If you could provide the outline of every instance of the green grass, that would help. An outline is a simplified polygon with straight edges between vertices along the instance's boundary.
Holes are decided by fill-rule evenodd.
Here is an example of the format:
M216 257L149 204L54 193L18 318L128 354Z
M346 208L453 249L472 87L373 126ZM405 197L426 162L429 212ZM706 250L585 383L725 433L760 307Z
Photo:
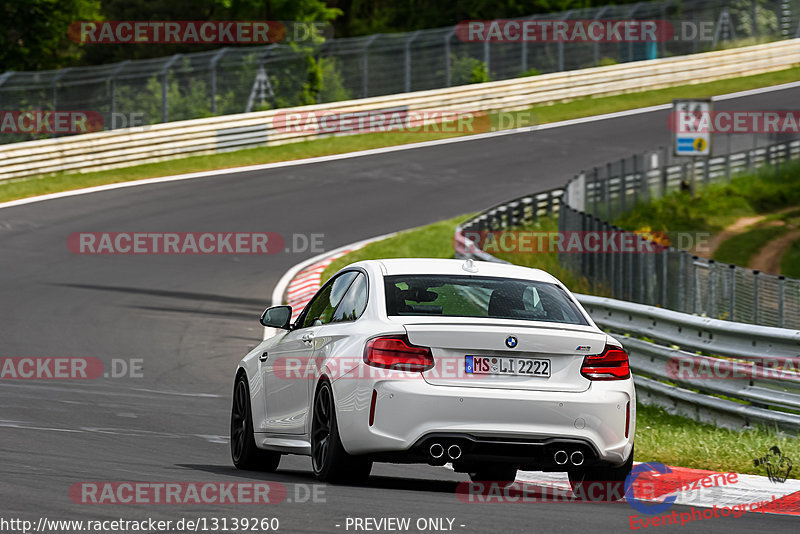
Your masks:
M0 202L37 195L132 180L291 160L363 150L457 136L463 134L440 133L377 133L327 138L269 147L262 147L206 156L197 156L91 173L63 173L42 177L38 177L0 184ZM702 97L762 87L795 81L800 77L800 66L770 73L705 83L595 98L587 97L570 101L537 105L526 111L505 114L506 122L500 123L500 114L492 114L492 129L526 126L601 114L672 102L673 98Z
M800 240L795 240L785 252L781 259L781 263L780 265L782 274L788 277L795 278L800 278Z
M800 162L795 161L781 166L777 173L771 168L763 168L752 174L735 176L729 184L713 184L698 189L695 198L691 198L688 192L675 192L649 203L641 203L615 221L617 225L630 231L648 227L655 231L703 231L718 232L733 223L740 217L773 212L787 207L800 204Z
M453 239L455 228L459 223L469 219L470 215L464 215L452 219L405 231L393 237L374 243L334 260L322 273L322 282L326 281L341 268L357 261L368 259L416 257L445 258L454 258L454 246ZM537 253L495 252L487 250L499 258L523 266L545 270L560 280L573 291L581 293L589 292L590 286L587 279L576 277L572 272L560 266L557 253ZM543 218L531 225L514 231L553 232L558 231L557 218Z
M495 252L487 250L496 257L515 264L531 268L541 269L553 275L572 291L578 293L592 293L590 284L588 280L563 267L559 261L558 253L536 252ZM543 217L532 224L513 230L525 232L558 232L558 217Z
M670 465L726 472L733 472L766 476L764 467L754 467L753 460L766 454L770 447L778 446L784 455L796 462L800 455L800 441L795 437L788 437L776 431L762 428L742 431L724 429L670 414L658 407L637 405L636 451L635 461L655 461ZM800 470L792 469L791 478L800 479Z
M742 233L733 236L723 241L713 254L713 259L722 262L742 266L748 266L752 258L770 241L788 232L788 228L784 226L765 226L763 227L757 227Z
M339 270L349 264L366 259L379 259L415 257L436 258L454 258L454 244L453 240L455 227L459 224L475 215L464 215L402 232L395 236L369 244L362 248L352 252L335 260L323 271L321 278L322 284Z

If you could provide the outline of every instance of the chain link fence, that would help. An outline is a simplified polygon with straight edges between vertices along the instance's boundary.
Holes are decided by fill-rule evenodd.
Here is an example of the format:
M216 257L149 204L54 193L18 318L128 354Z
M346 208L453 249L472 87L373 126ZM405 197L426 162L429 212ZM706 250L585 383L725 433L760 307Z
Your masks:
M654 252L636 253L617 252L590 254L560 254L560 262L589 280L594 291L632 302L659 306L676 311L759 325L800 329L800 281L710 260L673 247L658 247ZM579 175L567 185L559 215L559 231L623 232L634 250L645 250L641 234L627 232L609 223L642 201L656 198L687 187L693 167L696 183L707 184L730 181L732 175L743 172L753 172L764 165L777 169L787 161L800 159L800 140L793 139L713 157L680 162L673 161L665 149L631 157Z
M728 145L749 145L743 149L691 162L677 161L663 148L623 159L578 175L563 188L518 198L486 210L457 228L455 239L457 253L467 251L469 256L488 261L501 261L480 250L476 243L465 243L471 233L495 232L528 227L541 217L558 216L559 233L592 232L598 235L614 235L617 243L628 242L627 250L652 252L635 253L621 250L589 253L559 253L559 262L590 283L591 292L621 300L719 319L765 326L800 329L800 280L765 273L704 258L671 246L646 246L642 235L624 230L610 223L640 202L660 197L685 187L693 164L696 179L700 184L724 183L737 173L752 172L764 166L779 169L787 160L800 160L800 139L788 139L777 142L769 136L738 137Z
M655 43L633 42L464 42L457 36L456 27L352 38L330 39L318 45L237 47L152 59L128 61L107 65L36 72L6 72L0 75L0 109L12 111L92 111L103 115L103 129L110 129L266 109L338 101L462 85L483 79L502 80L533 74L585 68L598 65L682 55L733 46L800 36L800 0L668 0L579 10L530 17L525 20L669 20L675 32L671 40ZM49 134L13 132L0 136L0 144L44 137ZM309 58L316 59L319 71L312 74ZM320 85L311 81L320 75Z

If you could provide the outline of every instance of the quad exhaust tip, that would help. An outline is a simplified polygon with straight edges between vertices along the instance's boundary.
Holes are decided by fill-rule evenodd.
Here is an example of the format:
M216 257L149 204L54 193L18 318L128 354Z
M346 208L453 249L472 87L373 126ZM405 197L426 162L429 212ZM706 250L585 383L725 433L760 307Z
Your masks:
M449 447L447 451L448 455L451 460L456 460L461 457L462 453L460 446L454 444Z
M437 459L441 458L444 454L444 447L439 443L434 443L429 447L429 452L432 458Z
M582 465L584 461L584 456L582 452L580 451L574 451L570 456L570 460L573 465L578 466Z
M569 459L567 452L563 450L558 450L554 455L554 460L557 465L562 465L566 464Z

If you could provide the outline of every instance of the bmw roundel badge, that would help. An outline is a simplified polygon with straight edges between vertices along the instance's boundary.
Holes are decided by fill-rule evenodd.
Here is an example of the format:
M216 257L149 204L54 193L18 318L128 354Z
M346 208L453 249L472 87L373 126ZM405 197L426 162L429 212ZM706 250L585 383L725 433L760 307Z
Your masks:
M511 335L506 338L505 343L508 348L514 348L518 345L518 340L515 336Z

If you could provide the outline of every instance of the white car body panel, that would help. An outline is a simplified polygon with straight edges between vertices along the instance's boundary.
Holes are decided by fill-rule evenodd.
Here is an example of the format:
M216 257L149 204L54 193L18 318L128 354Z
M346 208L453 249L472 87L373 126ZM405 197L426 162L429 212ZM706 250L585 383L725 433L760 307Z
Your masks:
M632 378L610 381L591 381L579 373L585 355L601 353L606 345L622 346L619 342L599 329L576 300L558 280L543 271L505 264L474 262L478 273L465 272L462 260L400 259L364 261L345 267L363 272L368 278L368 300L364 313L355 321L331 323L281 332L258 345L238 364L249 380L254 433L258 447L300 454L310 454L311 413L315 389L323 375L332 382L339 433L345 449L350 454L402 453L409 450L428 434L461 433L487 439L509 437L521 439L580 439L596 451L598 460L616 465L624 464L634 446L636 398ZM387 316L384 276L405 274L450 275L510 278L546 282L561 287L586 319L587 325L473 317ZM522 357L549 358L553 364L549 379L533 379L523 376L492 376L474 380L443 376L445 361L463 362L464 355L493 355L502 353ZM436 367L420 374L373 368L362 361L366 342L374 336L406 333L412 344L431 347ZM290 378L283 358L289 356L312 370ZM372 392L377 391L374 425L368 424ZM517 336L520 344L512 350L503 345L508 335ZM628 437L624 434L627 409L631 409ZM307 333L314 337L308 344L301 340ZM258 359L265 351L270 355L265 363Z

